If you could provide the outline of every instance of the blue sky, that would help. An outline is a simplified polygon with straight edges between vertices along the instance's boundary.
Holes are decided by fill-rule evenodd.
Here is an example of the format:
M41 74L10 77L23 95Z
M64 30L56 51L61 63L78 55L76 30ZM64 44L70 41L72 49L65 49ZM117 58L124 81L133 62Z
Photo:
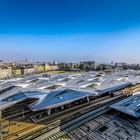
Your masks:
M26 58L33 60L47 61L53 60L66 61L95 60L99 62L124 61L131 63L140 63L140 7L140 0L0 0L0 59L13 60L22 60Z

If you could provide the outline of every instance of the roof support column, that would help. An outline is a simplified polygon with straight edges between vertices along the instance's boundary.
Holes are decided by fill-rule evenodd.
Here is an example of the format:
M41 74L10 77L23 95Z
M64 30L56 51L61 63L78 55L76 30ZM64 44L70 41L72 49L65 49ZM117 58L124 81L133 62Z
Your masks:
M87 97L87 102L89 102L89 97Z
M51 115L51 109L48 110L48 115Z
M61 106L61 109L64 110L64 106Z
M69 105L70 109L72 105L72 104L71 102Z

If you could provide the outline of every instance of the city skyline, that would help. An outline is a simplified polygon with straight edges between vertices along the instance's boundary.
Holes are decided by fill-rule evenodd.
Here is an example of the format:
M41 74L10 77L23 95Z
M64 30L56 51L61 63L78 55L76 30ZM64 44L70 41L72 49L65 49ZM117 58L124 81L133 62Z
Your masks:
M90 60L94 60L98 62L119 62L140 63L140 41L139 43L140 35L140 11L139 6L140 2L137 0L122 0L114 1L108 0L104 1L86 0L75 0L67 1L59 0L61 1L54 0L50 1L50 0L45 1L31 0L27 1L27 0L22 1L12 0L14 1L6 0L0 0L0 53L1 59L8 60L23 60L27 58L31 60L48 61L56 60L61 61L71 61Z

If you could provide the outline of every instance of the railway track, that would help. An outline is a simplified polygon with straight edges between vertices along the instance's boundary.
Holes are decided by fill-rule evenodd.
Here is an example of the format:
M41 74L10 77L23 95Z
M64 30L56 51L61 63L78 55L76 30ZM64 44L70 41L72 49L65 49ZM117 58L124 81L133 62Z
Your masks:
M31 140L36 138L39 137L39 136L44 134L55 129L61 125L66 126L63 128L68 127L64 124L71 122L69 121L74 120L81 116L83 116L87 114L88 113L93 110L98 109L98 108L115 101L116 100L123 98L125 97L122 94L121 96L110 98L109 98L105 100L105 97L101 99L97 100L101 102L97 102L93 101L96 103L93 104L93 102L90 104L86 105L84 106L86 107L82 107L85 105L79 106L81 107L77 110L76 109L78 108L74 108L75 110L74 112L71 108L71 113L67 114L65 113L69 113L67 111L61 112L63 113L59 113L56 115L55 113L55 115L48 118L44 120L43 119L43 123L47 126L40 129L22 137L18 138L18 140L22 140L23 139L27 140ZM63 123L62 120L65 120ZM69 119L70 117L72 119ZM46 124L44 123L47 122ZM67 117L68 119L66 119ZM76 115L77 114L79 115Z
M64 128L59 132L58 132L53 135L49 135L49 132L47 137L47 135L42 136L38 137L34 140L56 140L61 137L65 135L74 129L77 128L83 124L104 113L112 109L108 107L112 104L112 101L110 101L106 104L102 104L104 105L99 108L96 108L96 109L83 115L78 118L75 119L70 122L72 123L66 124L69 126L61 126L61 128ZM113 100L113 102L116 102L116 100ZM119 98L117 101L120 100Z
M66 117L72 114L84 109L89 108L89 106L91 106L95 104L97 104L102 101L109 99L110 99L110 96L104 96L106 97L102 97L98 99L94 100L93 101L82 104L75 107L73 107L69 109L64 110L60 112L56 113L41 119L36 122L36 123L40 123L43 122L43 123L47 121L48 123L49 124L55 120L56 119L60 117L61 116Z
M60 119L61 119L65 117L66 118L68 113L68 115L72 115L71 114L70 112L74 112L72 114L76 112L81 108L83 108L88 107L88 106L96 103L107 99L111 97L109 96L105 96L107 97L102 97L93 101L92 101L88 103L83 104L76 107L71 108L67 110L65 110L61 112L54 114L50 116L48 116L45 118L44 118L37 123L41 123L47 125L44 127L42 127L38 130L37 131L45 132L46 131L51 130L60 125L60 121L57 120ZM21 122L24 121L22 114L21 116L21 111L20 113L16 114L13 113L12 115L10 114L11 115L6 117L10 120L13 120L13 118L17 118L15 119L17 122ZM3 138L6 139L7 139L13 136L14 138L14 136L18 136L18 134L25 132L23 131L28 131L30 129L34 129L32 128L36 126L33 125L31 126L27 126L26 129L21 130L14 133L6 136L6 137ZM24 114L26 116L28 116L36 114L35 112L25 111Z

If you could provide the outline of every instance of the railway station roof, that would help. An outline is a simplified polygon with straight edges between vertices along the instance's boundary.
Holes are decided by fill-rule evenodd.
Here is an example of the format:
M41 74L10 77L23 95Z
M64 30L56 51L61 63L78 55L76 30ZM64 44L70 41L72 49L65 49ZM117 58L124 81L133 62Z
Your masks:
M38 76L28 76L26 77L25 77L18 81L19 82L23 83L24 82L29 83L30 82L37 81L38 80Z
M2 90L15 86L11 83L13 82L2 82L4 83L0 83L0 91L2 91Z
M58 74L50 77L49 80L49 81L53 81L58 82L56 81L61 81L66 78L70 77L70 74L69 73L65 73L63 74Z
M85 97L92 96L99 96L107 92L111 92L122 89L123 88L133 83L128 80L133 79L133 77L128 75L131 74L135 76L135 80L139 80L137 73L123 72L107 74L99 72L86 72L88 73L84 73L74 76L70 73L60 74L53 75L47 79L42 79L38 76L37 75L33 76L28 76L10 84L10 82L6 83L3 85L0 84L0 89L11 86L11 84L18 87L9 90L2 94L1 93L0 104L4 105L8 105L17 103L25 99L29 98L33 98L37 100L28 106L33 110L38 110L42 109L55 107L63 105L77 100ZM64 80L65 84L60 82L65 78L69 78L71 80ZM94 86L95 83L98 86Z
M34 111L36 111L44 109L52 108L60 106L80 99L85 97L92 96L92 94L84 92L78 91L67 89L66 90L54 91L48 94L41 92L36 91L18 92L15 94L8 97L4 98L0 101L1 107L2 110L13 105L22 101L29 98L36 99L38 99L35 101L31 104L28 106Z
M112 108L119 111L134 117L139 118L140 116L140 92L138 92L132 96L129 97L125 99L110 106Z
M32 103L30 106L31 109L35 111L37 110L41 110L49 108L53 108L57 107L73 102L82 98L84 98L90 96L91 96L91 94L84 92L77 91L68 89L64 90L56 91L54 91L50 94L49 94L42 100L38 103Z
M131 83L129 82L120 82L122 83L118 83L114 85L110 86L106 87L108 88L103 89L101 88L100 90L100 88L97 90L96 90L99 94L100 95L105 93L110 92L116 91L126 87L127 86L131 85Z

